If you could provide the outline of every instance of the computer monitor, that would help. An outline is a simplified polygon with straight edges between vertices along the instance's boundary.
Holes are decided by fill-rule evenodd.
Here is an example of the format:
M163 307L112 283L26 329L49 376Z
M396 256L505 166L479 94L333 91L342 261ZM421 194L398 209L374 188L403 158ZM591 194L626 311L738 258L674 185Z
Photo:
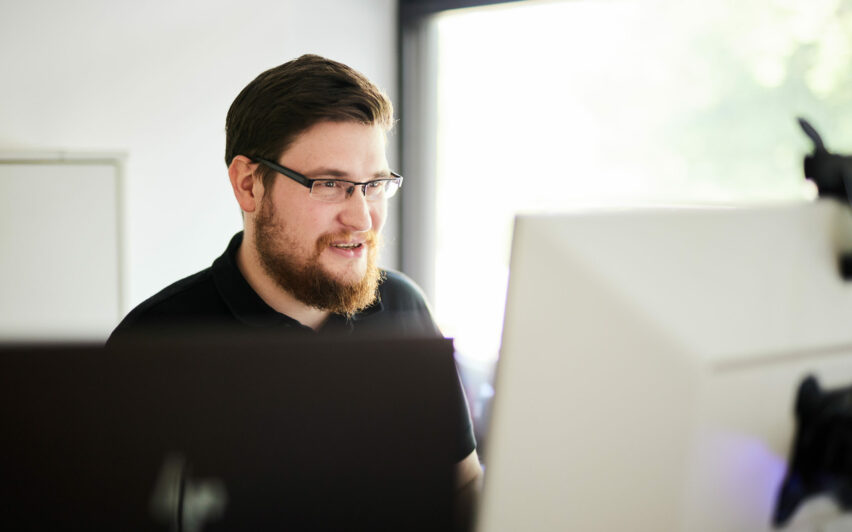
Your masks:
M3 530L188 530L445 530L453 526L453 476L460 427L459 390L450 339L334 339L207 335L183 338L145 339L106 349L88 345L0 346L0 523Z
M800 381L811 373L827 388L852 384L852 286L838 271L838 255L852 248L852 213L848 207L828 200L819 202L744 208L663 208L518 217L515 224L506 315L497 372L483 496L477 523L477 531L557 530L657 532L662 531L768 531L794 436L794 402ZM789 523L788 530L811 530L842 518L838 509L824 499L804 505Z

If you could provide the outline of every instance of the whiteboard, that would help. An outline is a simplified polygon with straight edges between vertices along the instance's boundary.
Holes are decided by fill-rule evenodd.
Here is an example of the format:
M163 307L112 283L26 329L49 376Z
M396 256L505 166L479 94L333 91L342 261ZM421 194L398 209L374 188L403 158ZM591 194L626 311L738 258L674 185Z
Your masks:
M121 157L93 158L60 156L52 157L0 157L0 341L81 339L104 340L120 318L121 301L120 198Z

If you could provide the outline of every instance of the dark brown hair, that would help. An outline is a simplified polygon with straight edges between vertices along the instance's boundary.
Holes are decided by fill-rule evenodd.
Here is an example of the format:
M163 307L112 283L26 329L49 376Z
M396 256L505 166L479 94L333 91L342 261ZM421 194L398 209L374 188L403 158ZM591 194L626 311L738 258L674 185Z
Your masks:
M321 121L353 121L368 125L378 125L389 131L393 124L393 109L389 98L362 74L344 64L315 55L305 55L262 73L244 88L232 103L226 118L226 138L225 161L229 166L235 156L240 155L277 160L298 135ZM259 169L265 187L271 183L272 172L260 164Z

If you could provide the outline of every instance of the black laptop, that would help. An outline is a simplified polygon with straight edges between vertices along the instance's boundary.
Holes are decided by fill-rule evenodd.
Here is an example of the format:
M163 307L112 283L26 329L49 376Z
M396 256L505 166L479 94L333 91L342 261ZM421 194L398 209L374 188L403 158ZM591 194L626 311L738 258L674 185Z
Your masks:
M85 530L446 530L452 528L454 451L459 432L458 386L451 341L439 339L408 340L354 340L205 338L130 343L114 349L80 345L3 346L0 356L0 528L22 530L80 529Z

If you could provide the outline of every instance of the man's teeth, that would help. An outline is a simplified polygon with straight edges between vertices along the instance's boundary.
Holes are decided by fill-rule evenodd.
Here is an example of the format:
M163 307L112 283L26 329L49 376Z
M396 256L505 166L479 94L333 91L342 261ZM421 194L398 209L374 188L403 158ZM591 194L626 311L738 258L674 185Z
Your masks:
M361 246L361 244L359 243L354 243L350 244L331 244L335 247L343 249L353 249Z

